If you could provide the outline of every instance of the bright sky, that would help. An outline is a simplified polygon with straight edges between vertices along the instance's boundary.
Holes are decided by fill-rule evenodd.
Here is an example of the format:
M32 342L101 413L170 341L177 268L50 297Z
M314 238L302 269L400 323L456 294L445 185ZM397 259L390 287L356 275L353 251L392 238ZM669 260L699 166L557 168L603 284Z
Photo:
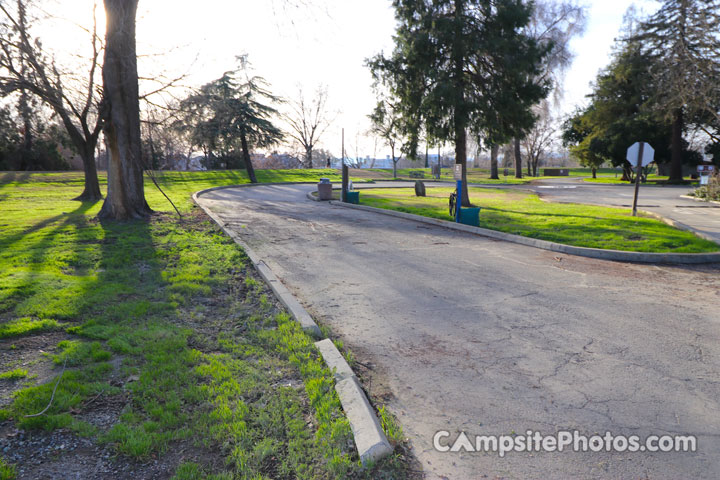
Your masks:
M345 128L347 154L354 156L357 143L361 156L373 154L373 140L360 138L368 126L367 116L374 104L370 75L363 60L382 51L390 52L395 22L390 0L206 0L199 2L168 0L140 0L137 28L139 53L168 53L140 63L140 76L144 75L143 68L157 69L158 64L167 63L171 72L191 71L191 75L187 82L198 85L219 77L225 71L234 68L236 56L247 52L255 74L265 77L271 84L273 92L286 98L294 98L299 85L310 94L321 83L328 86L330 109L340 112L334 123L321 140L322 146L339 154L340 128ZM608 63L613 41L620 29L623 16L631 2L616 0L584 0L589 9L587 30L583 37L575 39L572 44L577 58L566 76L563 112L569 112L583 102L598 71ZM63 0L60 4L64 14L85 25L91 18L92 0ZM638 0L634 3L646 12L653 12L659 4L651 0ZM378 156L385 155L385 148L379 147Z

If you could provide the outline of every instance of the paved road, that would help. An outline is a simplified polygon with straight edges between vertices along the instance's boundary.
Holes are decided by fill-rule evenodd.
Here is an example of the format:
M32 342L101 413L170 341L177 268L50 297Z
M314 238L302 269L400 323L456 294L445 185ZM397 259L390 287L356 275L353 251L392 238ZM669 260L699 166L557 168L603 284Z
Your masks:
M571 479L720 479L720 268L634 265L567 256L368 212L310 202L304 194L314 187L294 185L215 190L200 197L264 259L317 320L329 326L370 370L360 370L371 394L398 416L427 478L476 479ZM511 453L503 458L491 453L441 453L433 450L432 437L438 429L478 435L521 433L532 430L549 434L568 429L588 436L597 433L648 435L697 434L700 449L695 453Z

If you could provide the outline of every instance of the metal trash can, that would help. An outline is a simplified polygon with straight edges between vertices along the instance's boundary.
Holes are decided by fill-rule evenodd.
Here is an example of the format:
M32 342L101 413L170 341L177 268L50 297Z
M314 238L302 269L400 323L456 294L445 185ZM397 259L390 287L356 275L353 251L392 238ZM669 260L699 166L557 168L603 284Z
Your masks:
M329 179L325 178L321 178L319 183L317 184L317 188L318 196L319 200L332 200L332 184Z

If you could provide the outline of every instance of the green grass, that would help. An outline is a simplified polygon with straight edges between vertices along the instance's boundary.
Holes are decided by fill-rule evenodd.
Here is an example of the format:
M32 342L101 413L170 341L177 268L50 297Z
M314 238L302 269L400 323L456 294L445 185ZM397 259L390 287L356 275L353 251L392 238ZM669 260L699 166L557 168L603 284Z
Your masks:
M14 319L0 325L0 339L24 336L29 334L55 330L59 330L63 327L56 320L48 319L39 320L26 317L21 317L23 318Z
M163 172L158 181L184 214L182 222L170 213L155 215L149 221L99 222L94 218L102 203L72 201L82 190L82 176L75 173L0 173L0 200L4 208L0 228L0 339L64 331L66 336L40 360L55 366L55 377L42 385L20 386L0 418L13 420L20 428L49 430L65 428L113 447L116 452L142 461L165 453L182 441L223 455L219 470L188 461L178 466L175 478L323 478L404 476L404 466L394 457L370 470L362 470L352 444L352 433L335 393L333 380L309 338L296 323L278 309L268 288L257 278L243 251L210 223L190 201L191 192L214 186L247 183L244 172ZM112 428L101 430L78 418L93 398L129 395L131 399ZM261 181L316 181L321 176L340 179L324 170L257 171ZM145 183L148 204L157 211L169 212L172 208L150 182ZM45 415L30 418L48 405L58 377L56 393Z
M17 475L17 470L15 465L9 464L0 456L0 480L14 480Z
M0 380L18 380L27 377L29 373L27 369L17 368L12 370L0 373Z
M470 188L471 203L481 207L479 227L576 246L644 252L673 252L692 253L711 252L720 250L717 244L700 238L689 232L679 230L654 219L642 217L632 217L629 210L577 204L554 204L541 201L536 195L522 192L482 188ZM448 188L428 189L428 197L415 197L413 189L384 189L362 190L361 203L370 206L395 210L446 220L452 220L448 212L448 196L453 189Z
M542 176L534 177L527 175L527 171L523 171L523 178L519 179L515 178L515 168L509 168L507 177L504 174L504 169L499 167L499 180L490 179L490 170L483 168L468 168L468 181L472 183L481 184L525 184L535 180L552 179L560 179L568 177L560 177ZM432 179L431 168L405 168L397 170L398 178L406 180L413 180L410 176L410 172L417 171L423 172L426 180ZM589 168L569 168L569 177L589 177L593 174ZM600 168L597 172L598 177L602 178L615 176L616 170L612 168ZM440 180L447 181L454 181L453 171L451 168L442 168ZM369 171L384 175L385 179L392 178L392 169L370 169ZM544 168L540 167L538 172L541 174Z

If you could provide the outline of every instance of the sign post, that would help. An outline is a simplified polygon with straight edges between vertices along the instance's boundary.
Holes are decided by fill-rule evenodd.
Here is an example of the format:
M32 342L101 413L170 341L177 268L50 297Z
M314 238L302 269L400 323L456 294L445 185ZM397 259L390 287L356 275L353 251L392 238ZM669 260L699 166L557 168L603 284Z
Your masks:
M344 127L342 130L341 162L342 180L341 201L347 203L348 182L349 176L348 167L345 161L344 138Z
M637 203L639 191L639 185L641 176L642 168L646 166L654 160L654 150L647 142L637 142L627 149L626 159L634 166L636 173L636 177L632 213L633 217L637 215Z
M456 181L457 189L456 204L455 215L455 219L456 223L460 223L460 212L462 200L462 164L455 164L454 169L454 177Z

